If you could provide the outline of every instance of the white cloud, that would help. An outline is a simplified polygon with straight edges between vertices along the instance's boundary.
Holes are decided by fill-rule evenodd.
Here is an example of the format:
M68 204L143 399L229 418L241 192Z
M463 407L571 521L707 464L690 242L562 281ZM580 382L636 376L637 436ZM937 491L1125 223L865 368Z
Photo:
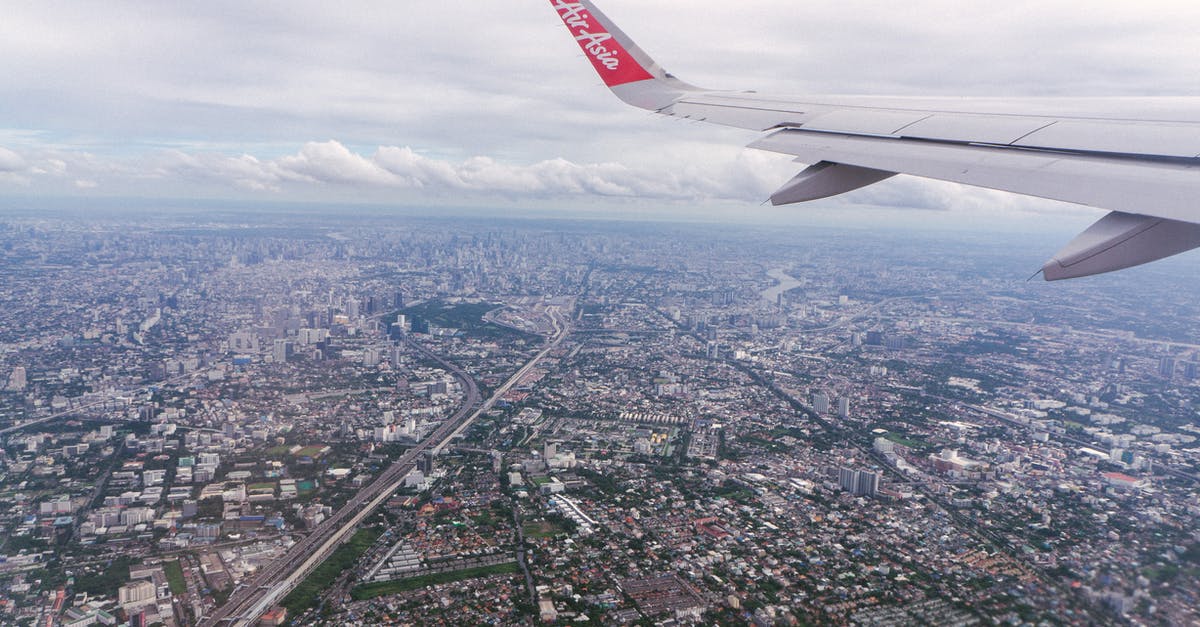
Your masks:
M330 183L381 185L394 185L398 182L395 176L382 168L370 158L362 156L352 152L340 143L333 140L319 143L313 142L307 143L297 155L284 157L278 161L278 166L283 170L311 180Z
M234 157L210 153L194 154L176 150L165 153L156 159L151 170L157 178L215 182L247 190L283 192L303 188L335 186L363 188L392 188L416 190L432 198L455 193L539 198L585 196L653 198L671 200L727 199L756 199L768 190L753 158L739 158L733 164L716 161L703 165L690 164L680 169L676 162L667 162L654 169L633 168L619 163L576 163L559 157L530 164L505 163L489 156L475 156L457 162L421 155L410 147L384 146L367 155L356 152L336 141L306 143L297 153L266 161L247 155Z
M671 121L628 108L605 90L547 3L404 3L364 0L352 11L318 0L283 3L153 3L115 0L103 3L16 3L0 21L0 99L8 128L0 128L0 173L4 182L41 185L38 191L72 193L76 181L92 181L111 193L304 199L315 190L456 203L460 200L547 198L650 199L683 202L760 201L800 168L784 158L741 149L755 134ZM1097 0L1081 11L1077 0L1017 0L993 7L943 0L919 0L891 5L870 0L823 3L763 0L741 2L601 0L600 5L659 61L685 79L710 87L780 92L998 96L1059 95L1196 95L1191 51L1200 47L1200 3L1170 0L1137 3ZM1027 205L1009 195L899 178L856 193L851 200L879 206L1020 210Z
M17 172L26 169L27 165L23 157L15 152L0 146L0 172L9 172L7 173Z

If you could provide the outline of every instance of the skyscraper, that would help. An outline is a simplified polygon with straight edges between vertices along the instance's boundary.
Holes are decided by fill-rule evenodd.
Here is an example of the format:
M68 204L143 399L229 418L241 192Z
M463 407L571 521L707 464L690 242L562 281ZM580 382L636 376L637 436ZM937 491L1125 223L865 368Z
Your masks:
M878 490L879 480L879 476L876 472L862 471L856 473L856 480L854 492L855 495L870 496L875 496Z
M856 475L855 471L849 468L843 467L839 469L839 487L844 490L849 492L853 492L856 482Z
M292 356L294 348L292 342L281 339L277 339L274 341L272 354L274 362L279 363L284 363Z
M879 477L878 473L863 470L863 471L854 470L846 467L839 468L839 486L844 490L858 496L874 496L878 493Z
M815 412L823 414L828 413L830 408L830 400L828 395L823 392L815 392L812 397L812 404Z
M848 396L843 396L838 399L838 415L842 418L850 418L850 400Z

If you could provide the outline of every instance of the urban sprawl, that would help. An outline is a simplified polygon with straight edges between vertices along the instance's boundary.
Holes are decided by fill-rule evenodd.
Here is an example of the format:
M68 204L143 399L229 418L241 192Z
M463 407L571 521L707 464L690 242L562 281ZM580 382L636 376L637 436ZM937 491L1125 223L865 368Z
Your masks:
M205 215L0 215L0 624L11 625L790 625L1185 625L1200 622L1200 302L1187 257L1110 277L1057 284L1024 281L1046 250L1024 237L616 221L213 212Z

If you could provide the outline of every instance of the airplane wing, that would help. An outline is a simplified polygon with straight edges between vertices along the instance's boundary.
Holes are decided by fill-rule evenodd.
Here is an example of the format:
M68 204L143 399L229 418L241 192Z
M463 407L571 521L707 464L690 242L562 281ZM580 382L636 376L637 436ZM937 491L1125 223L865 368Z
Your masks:
M828 197L869 185L900 173L1097 207L1112 211L1069 243L1041 268L1046 280L1080 277L1131 267L1200 247L1200 115L1193 101L1174 100L1183 114L1157 106L1153 112L1113 113L1144 101L1083 100L1067 102L889 99L869 97L774 97L755 93L706 90L681 81L665 71L588 0L550 2L607 86L624 102L665 115L752 130L762 134L750 147L796 156L798 162L812 164L770 196L773 204L782 205Z

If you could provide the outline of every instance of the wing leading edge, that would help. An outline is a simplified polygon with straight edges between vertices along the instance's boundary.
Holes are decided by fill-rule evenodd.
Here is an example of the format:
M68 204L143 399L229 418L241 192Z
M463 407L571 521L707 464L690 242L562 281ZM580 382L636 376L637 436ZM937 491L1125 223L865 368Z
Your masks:
M828 197L869 185L899 173L1075 203L1112 211L1053 256L1042 268L1046 280L1080 277L1131 267L1200 247L1200 214L1194 203L1200 192L1200 108L1195 100L1173 99L1171 110L1158 110L1151 120L1144 113L1114 114L1117 105L1138 105L1142 102L1084 100L1047 102L892 99L865 97L795 98L703 89L678 80L659 65L589 1L550 1L607 86L625 103L665 115L752 130L764 134L749 146L790 155L809 166L770 197L773 204L782 205Z

